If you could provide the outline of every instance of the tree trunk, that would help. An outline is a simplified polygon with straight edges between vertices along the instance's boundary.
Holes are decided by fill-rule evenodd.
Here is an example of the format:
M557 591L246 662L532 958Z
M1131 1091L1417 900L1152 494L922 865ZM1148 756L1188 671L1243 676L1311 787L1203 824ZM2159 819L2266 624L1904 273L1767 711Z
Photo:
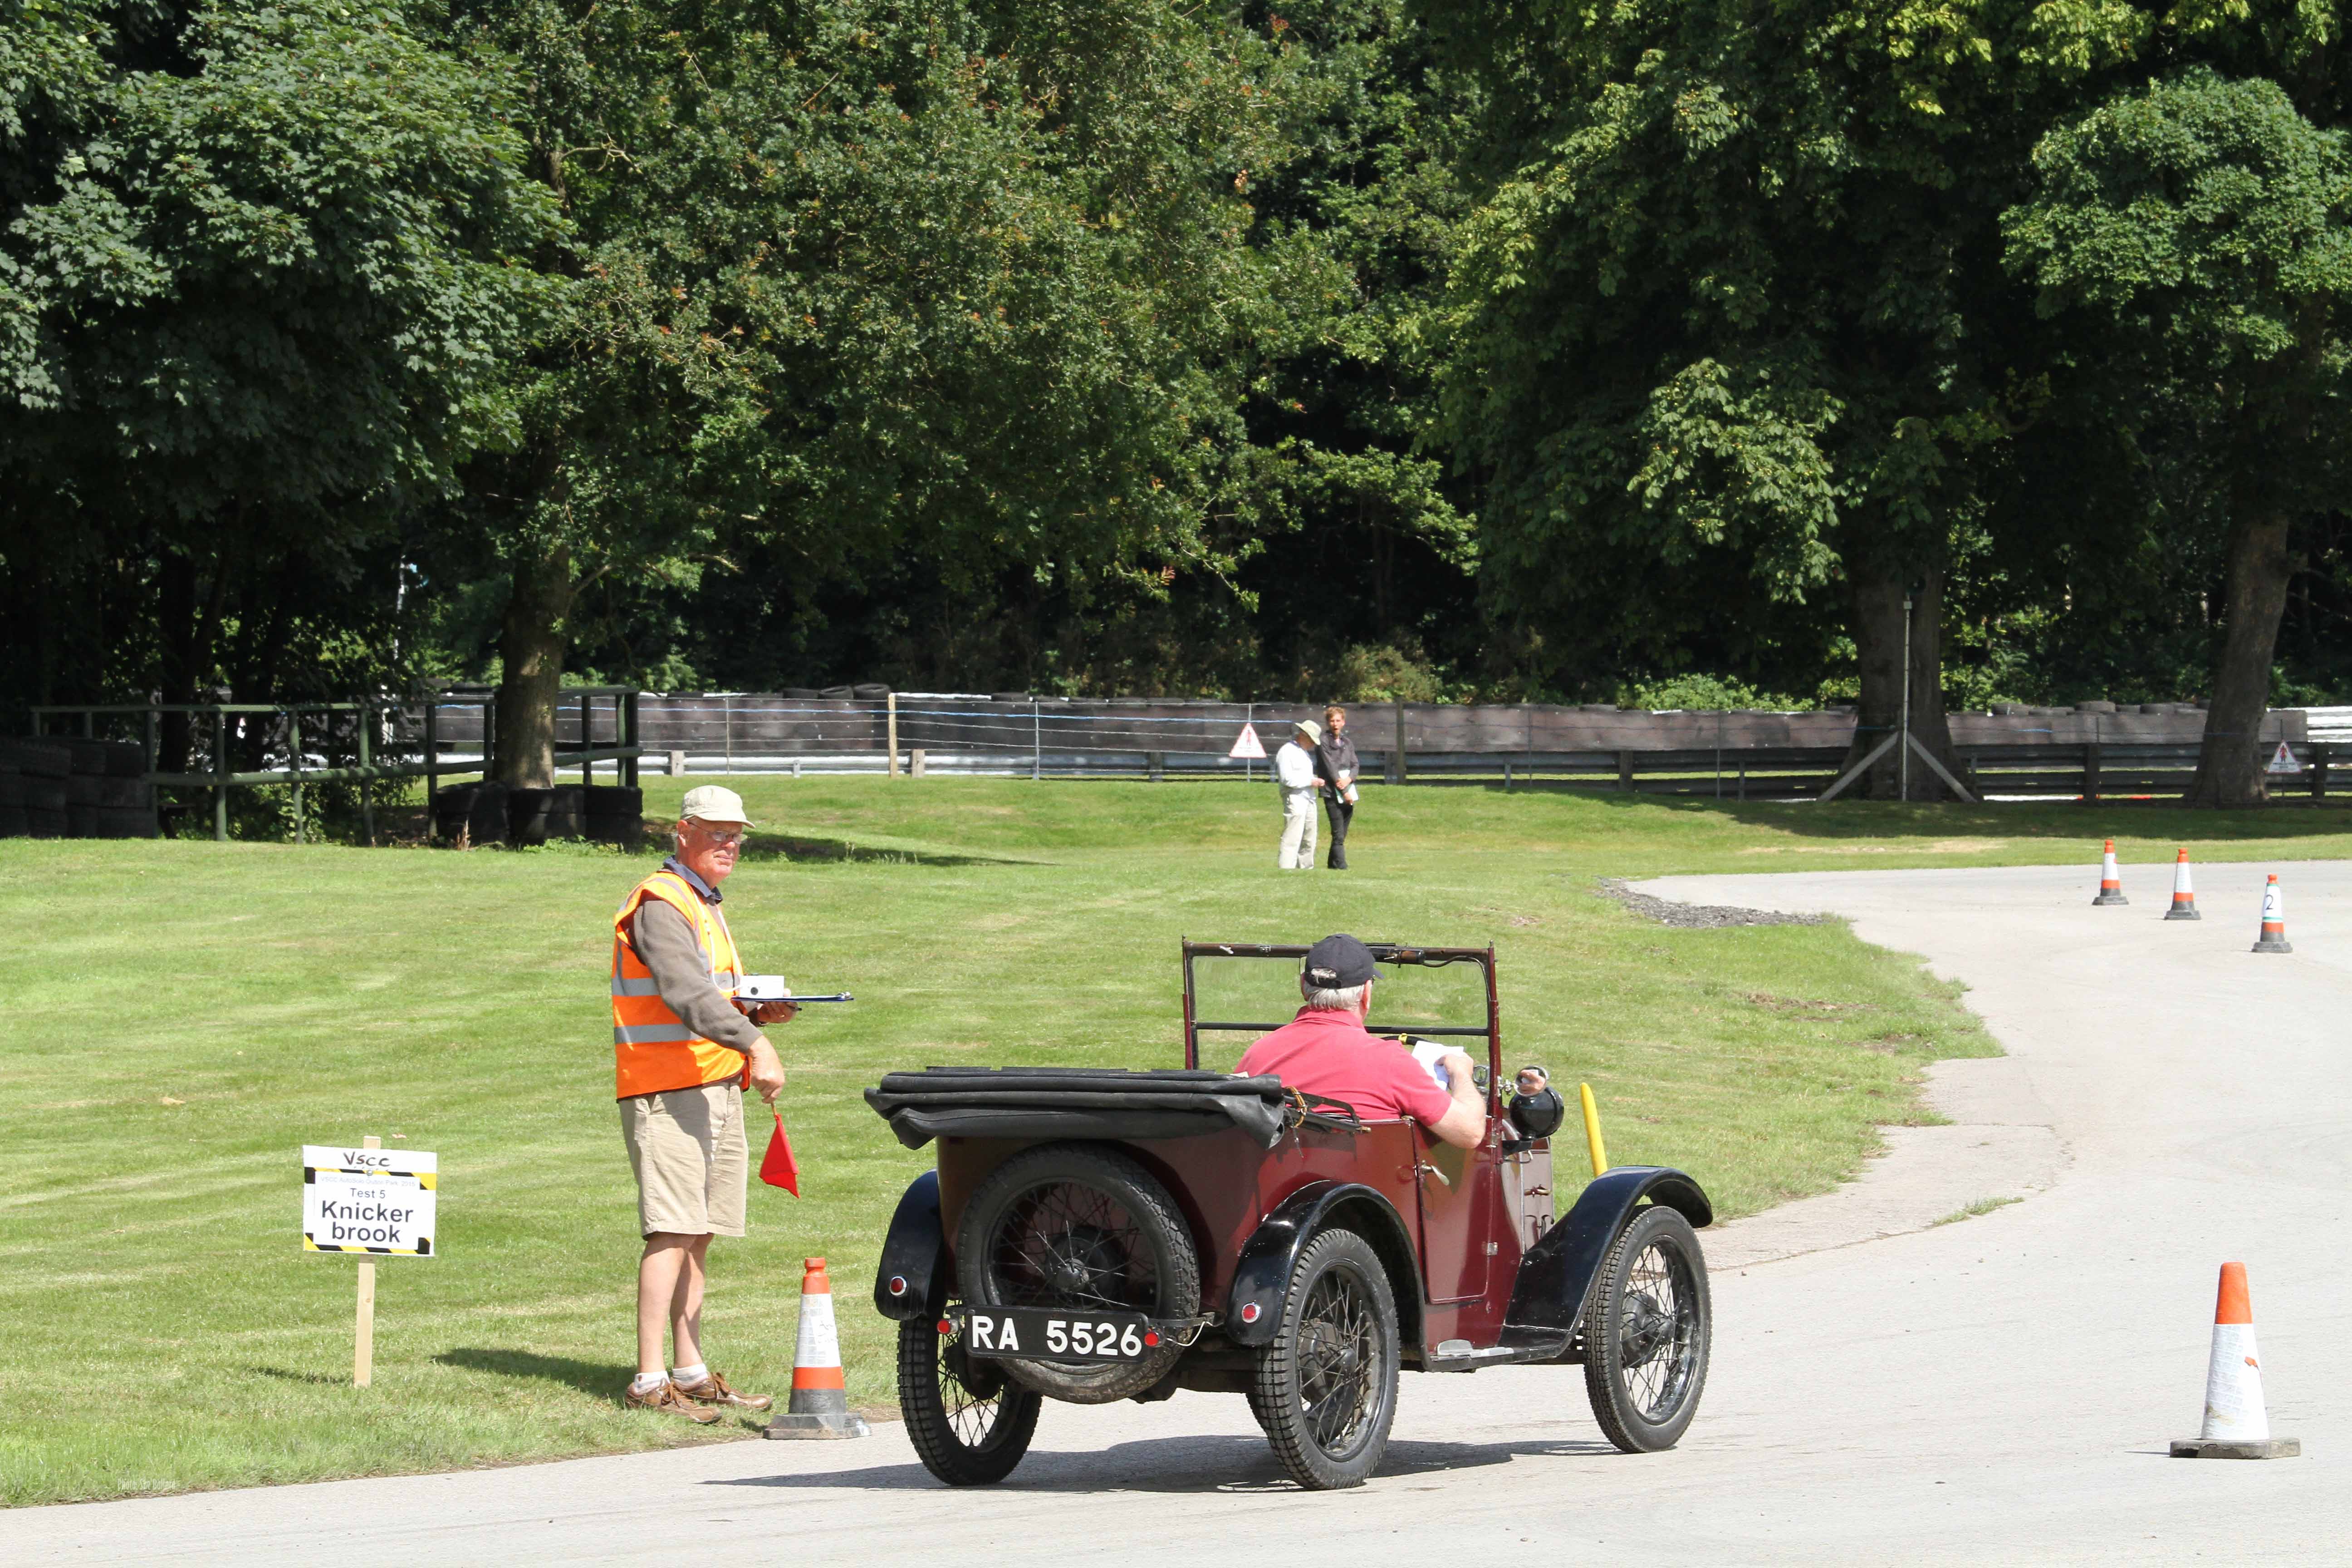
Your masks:
M162 701L170 704L193 704L198 700L200 687L210 685L216 657L216 634L221 624L229 574L225 550L215 554L211 580L199 602L196 562L182 549L167 546L160 552L158 609ZM158 772L189 772L194 753L194 716L184 713L166 713L159 741Z
M2268 797L2259 745L2262 723L2266 713L2276 641L2292 571L2286 517L2270 515L2239 522L2231 535L2224 609L2225 642L2217 668L2198 767L2185 801L2195 806L2233 806L2260 804Z
M497 700L493 777L512 787L545 787L552 784L555 714L567 638L565 623L575 590L568 545L558 544L531 550L515 558L512 589L504 616L501 639L503 672Z
M1957 776L1960 767L1952 745L1940 683L1941 572L1927 572L1911 580L1899 572L1858 568L1849 563L1850 628L1857 648L1861 684L1855 738L1841 771L1854 766L1871 749L1897 731L1902 720L1906 582L1916 581L1909 619L1910 732ZM1902 799L1905 767L1900 743L1879 759L1847 793L1873 799ZM1909 800L1945 800L1950 794L1915 752L1907 762Z
M169 704L193 704L197 679L194 645L197 630L194 567L179 551L167 549L160 556L157 590L161 701ZM163 714L156 771L167 773L189 772L193 752L192 716L183 711Z

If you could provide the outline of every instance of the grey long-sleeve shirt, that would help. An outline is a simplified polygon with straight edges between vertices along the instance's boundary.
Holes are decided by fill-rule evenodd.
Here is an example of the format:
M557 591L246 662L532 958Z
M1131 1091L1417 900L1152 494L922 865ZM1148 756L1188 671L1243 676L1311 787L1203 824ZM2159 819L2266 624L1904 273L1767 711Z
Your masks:
M1360 775L1360 769L1355 747L1344 731L1336 731L1323 738L1316 752L1317 772L1321 778L1336 784L1343 773L1352 781Z
M694 1033L747 1056L762 1033L711 980L709 963L686 915L659 899L646 899L631 920L629 942L652 973L663 1001Z

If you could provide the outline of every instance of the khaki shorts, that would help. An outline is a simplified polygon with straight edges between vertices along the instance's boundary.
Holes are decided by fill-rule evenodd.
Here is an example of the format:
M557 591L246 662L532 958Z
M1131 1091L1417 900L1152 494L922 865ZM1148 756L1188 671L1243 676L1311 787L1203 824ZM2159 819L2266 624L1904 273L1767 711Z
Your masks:
M662 1234L744 1236L748 1157L741 1089L735 1080L722 1083L633 1097L617 1101L622 1128L639 1190L640 1235Z

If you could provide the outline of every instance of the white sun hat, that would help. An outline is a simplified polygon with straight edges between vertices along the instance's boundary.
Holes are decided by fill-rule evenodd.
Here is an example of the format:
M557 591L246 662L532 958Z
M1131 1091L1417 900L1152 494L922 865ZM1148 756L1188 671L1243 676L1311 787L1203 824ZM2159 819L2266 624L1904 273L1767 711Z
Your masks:
M717 824L738 824L747 827L751 826L740 796L733 790L716 785L702 785L686 792L679 816Z

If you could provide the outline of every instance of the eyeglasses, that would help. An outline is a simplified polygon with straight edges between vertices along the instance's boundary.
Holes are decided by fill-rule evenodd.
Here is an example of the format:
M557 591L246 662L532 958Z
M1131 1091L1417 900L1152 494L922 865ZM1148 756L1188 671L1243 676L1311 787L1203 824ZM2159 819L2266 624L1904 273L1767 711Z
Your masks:
M716 828L697 821L690 824L692 829L719 846L739 845L745 839L747 829L740 827L727 829Z

